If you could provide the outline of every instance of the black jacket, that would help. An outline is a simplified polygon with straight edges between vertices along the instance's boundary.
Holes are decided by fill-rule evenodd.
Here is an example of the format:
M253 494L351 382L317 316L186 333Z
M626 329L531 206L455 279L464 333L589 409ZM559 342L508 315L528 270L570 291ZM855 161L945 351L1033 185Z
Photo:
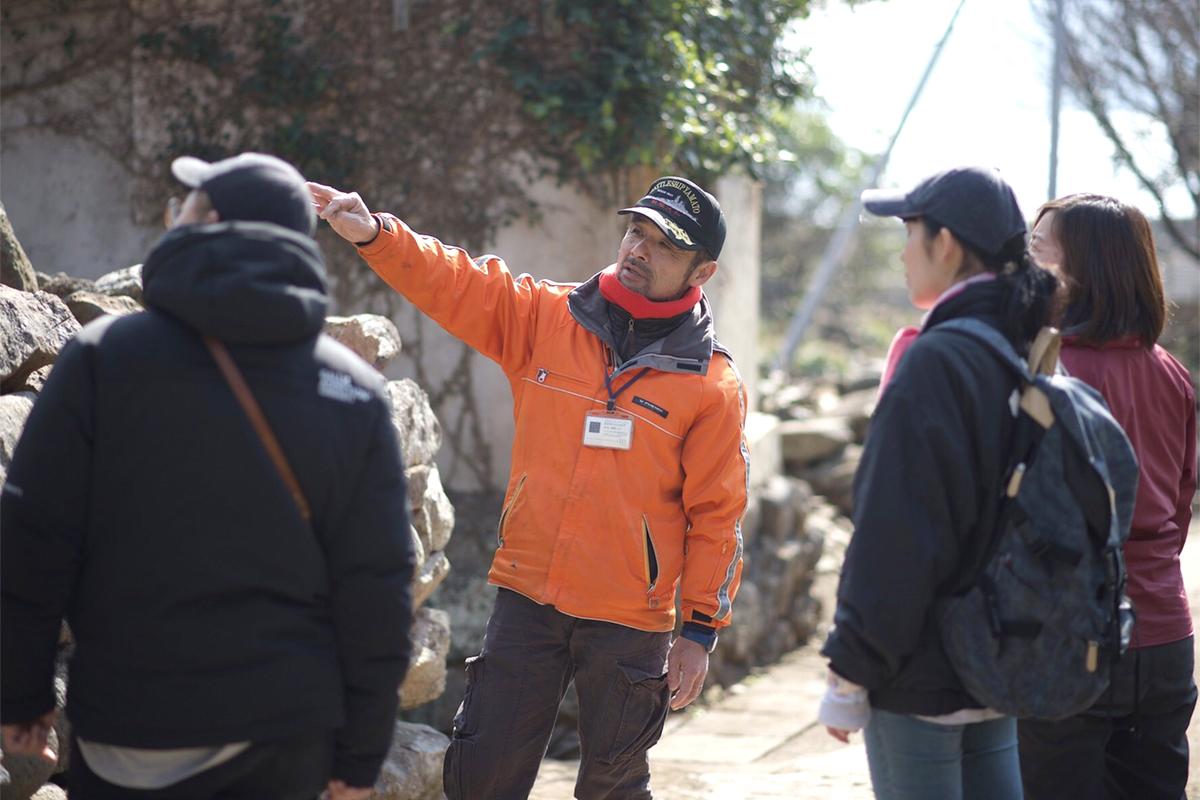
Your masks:
M1017 380L980 342L934 326L951 318L973 316L1003 331L1000 313L1009 288L998 280L974 284L935 307L919 337L904 355L875 412L855 480L854 533L843 564L833 629L822 651L838 674L869 689L872 706L899 713L935 716L981 705L965 692L943 650L933 608L935 600L964 587L979 561L997 516L1008 445L1014 421L1008 401Z
M90 323L63 351L27 422L3 490L0 577L2 592L0 715L6 723L27 720L53 708L52 673L60 617L66 616L78 641L70 666L68 714L79 737L114 745L163 748L278 739L338 729L333 776L359 786L373 783L387 750L395 720L397 689L409 663L413 559L403 467L380 375L343 346L320 334L327 303L321 254L312 239L272 225L234 222L179 228L167 234L150 254L142 271L147 312ZM282 446L313 511L312 525L305 523L240 406L203 345L198 330L226 342Z

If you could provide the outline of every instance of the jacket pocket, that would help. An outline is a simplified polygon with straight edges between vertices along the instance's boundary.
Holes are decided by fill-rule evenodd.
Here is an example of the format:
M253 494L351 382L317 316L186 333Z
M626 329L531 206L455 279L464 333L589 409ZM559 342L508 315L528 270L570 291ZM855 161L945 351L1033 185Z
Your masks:
M642 515L642 529L643 549L644 571L648 594L653 592L657 585L660 570L657 551L646 515Z
M584 393L590 396L594 381L546 368L538 368L535 373L533 379L535 383L551 388L561 389L575 393Z
M496 537L497 541L497 546L502 548L504 545L504 539L506 522L509 514L519 499L527 479L527 474L522 474L518 480L508 501L502 510L498 524Z

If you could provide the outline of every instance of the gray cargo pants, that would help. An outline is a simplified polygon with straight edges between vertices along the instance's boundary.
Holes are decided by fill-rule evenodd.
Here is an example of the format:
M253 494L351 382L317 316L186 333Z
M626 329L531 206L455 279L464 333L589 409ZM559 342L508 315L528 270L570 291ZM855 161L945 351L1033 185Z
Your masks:
M454 719L452 739L444 760L444 787L449 800L522 800L528 796L548 744L561 700L573 678L579 699L580 766L574 795L581 800L650 800L648 749L658 741L670 706L665 674L671 634L642 631L611 623L578 619L501 588L487 626L482 653L466 662L467 681L464 699Z

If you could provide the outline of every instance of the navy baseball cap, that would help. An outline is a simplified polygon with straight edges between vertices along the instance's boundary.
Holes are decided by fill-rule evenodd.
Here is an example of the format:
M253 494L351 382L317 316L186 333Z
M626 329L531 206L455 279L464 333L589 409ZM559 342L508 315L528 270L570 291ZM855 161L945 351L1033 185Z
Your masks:
M1011 188L994 169L979 167L961 167L940 172L923 180L909 191L874 189L864 191L860 198L866 210L878 216L894 216L902 219L927 218L950 230L956 237L990 256L999 254L1007 243L1017 236L1024 236L1027 231L1026 222Z
M719 204L715 197L690 180L679 177L668 176L657 179L634 206L620 210L618 214L638 214L649 219L679 248L692 251L704 249L716 260L719 256L726 237L726 224Z
M309 236L315 232L316 218L312 200L302 175L290 164L274 156L248 152L212 163L188 155L175 159L170 167L173 174L185 186L205 191L221 220L263 221L278 224Z

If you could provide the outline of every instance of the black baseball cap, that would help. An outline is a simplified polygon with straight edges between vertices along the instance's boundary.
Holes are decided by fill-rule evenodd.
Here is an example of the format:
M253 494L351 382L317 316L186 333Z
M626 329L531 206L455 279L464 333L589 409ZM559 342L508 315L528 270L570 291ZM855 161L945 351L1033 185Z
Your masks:
M264 221L278 224L309 236L313 235L317 223L312 200L302 175L290 164L274 156L248 152L212 163L190 156L176 158L171 165L172 174L186 186L204 191L222 220Z
M1026 222L1011 188L994 169L979 167L961 167L943 171L925 179L910 191L874 189L864 191L860 198L866 210L878 216L894 216L902 219L927 218L950 230L955 236L989 256L999 254L1007 243L1017 236L1024 236L1027 231Z
M657 179L634 206L620 210L618 214L638 214L651 220L674 244L682 249L693 251L704 249L716 260L719 256L726 237L726 224L719 204L715 197L688 179L668 176Z

